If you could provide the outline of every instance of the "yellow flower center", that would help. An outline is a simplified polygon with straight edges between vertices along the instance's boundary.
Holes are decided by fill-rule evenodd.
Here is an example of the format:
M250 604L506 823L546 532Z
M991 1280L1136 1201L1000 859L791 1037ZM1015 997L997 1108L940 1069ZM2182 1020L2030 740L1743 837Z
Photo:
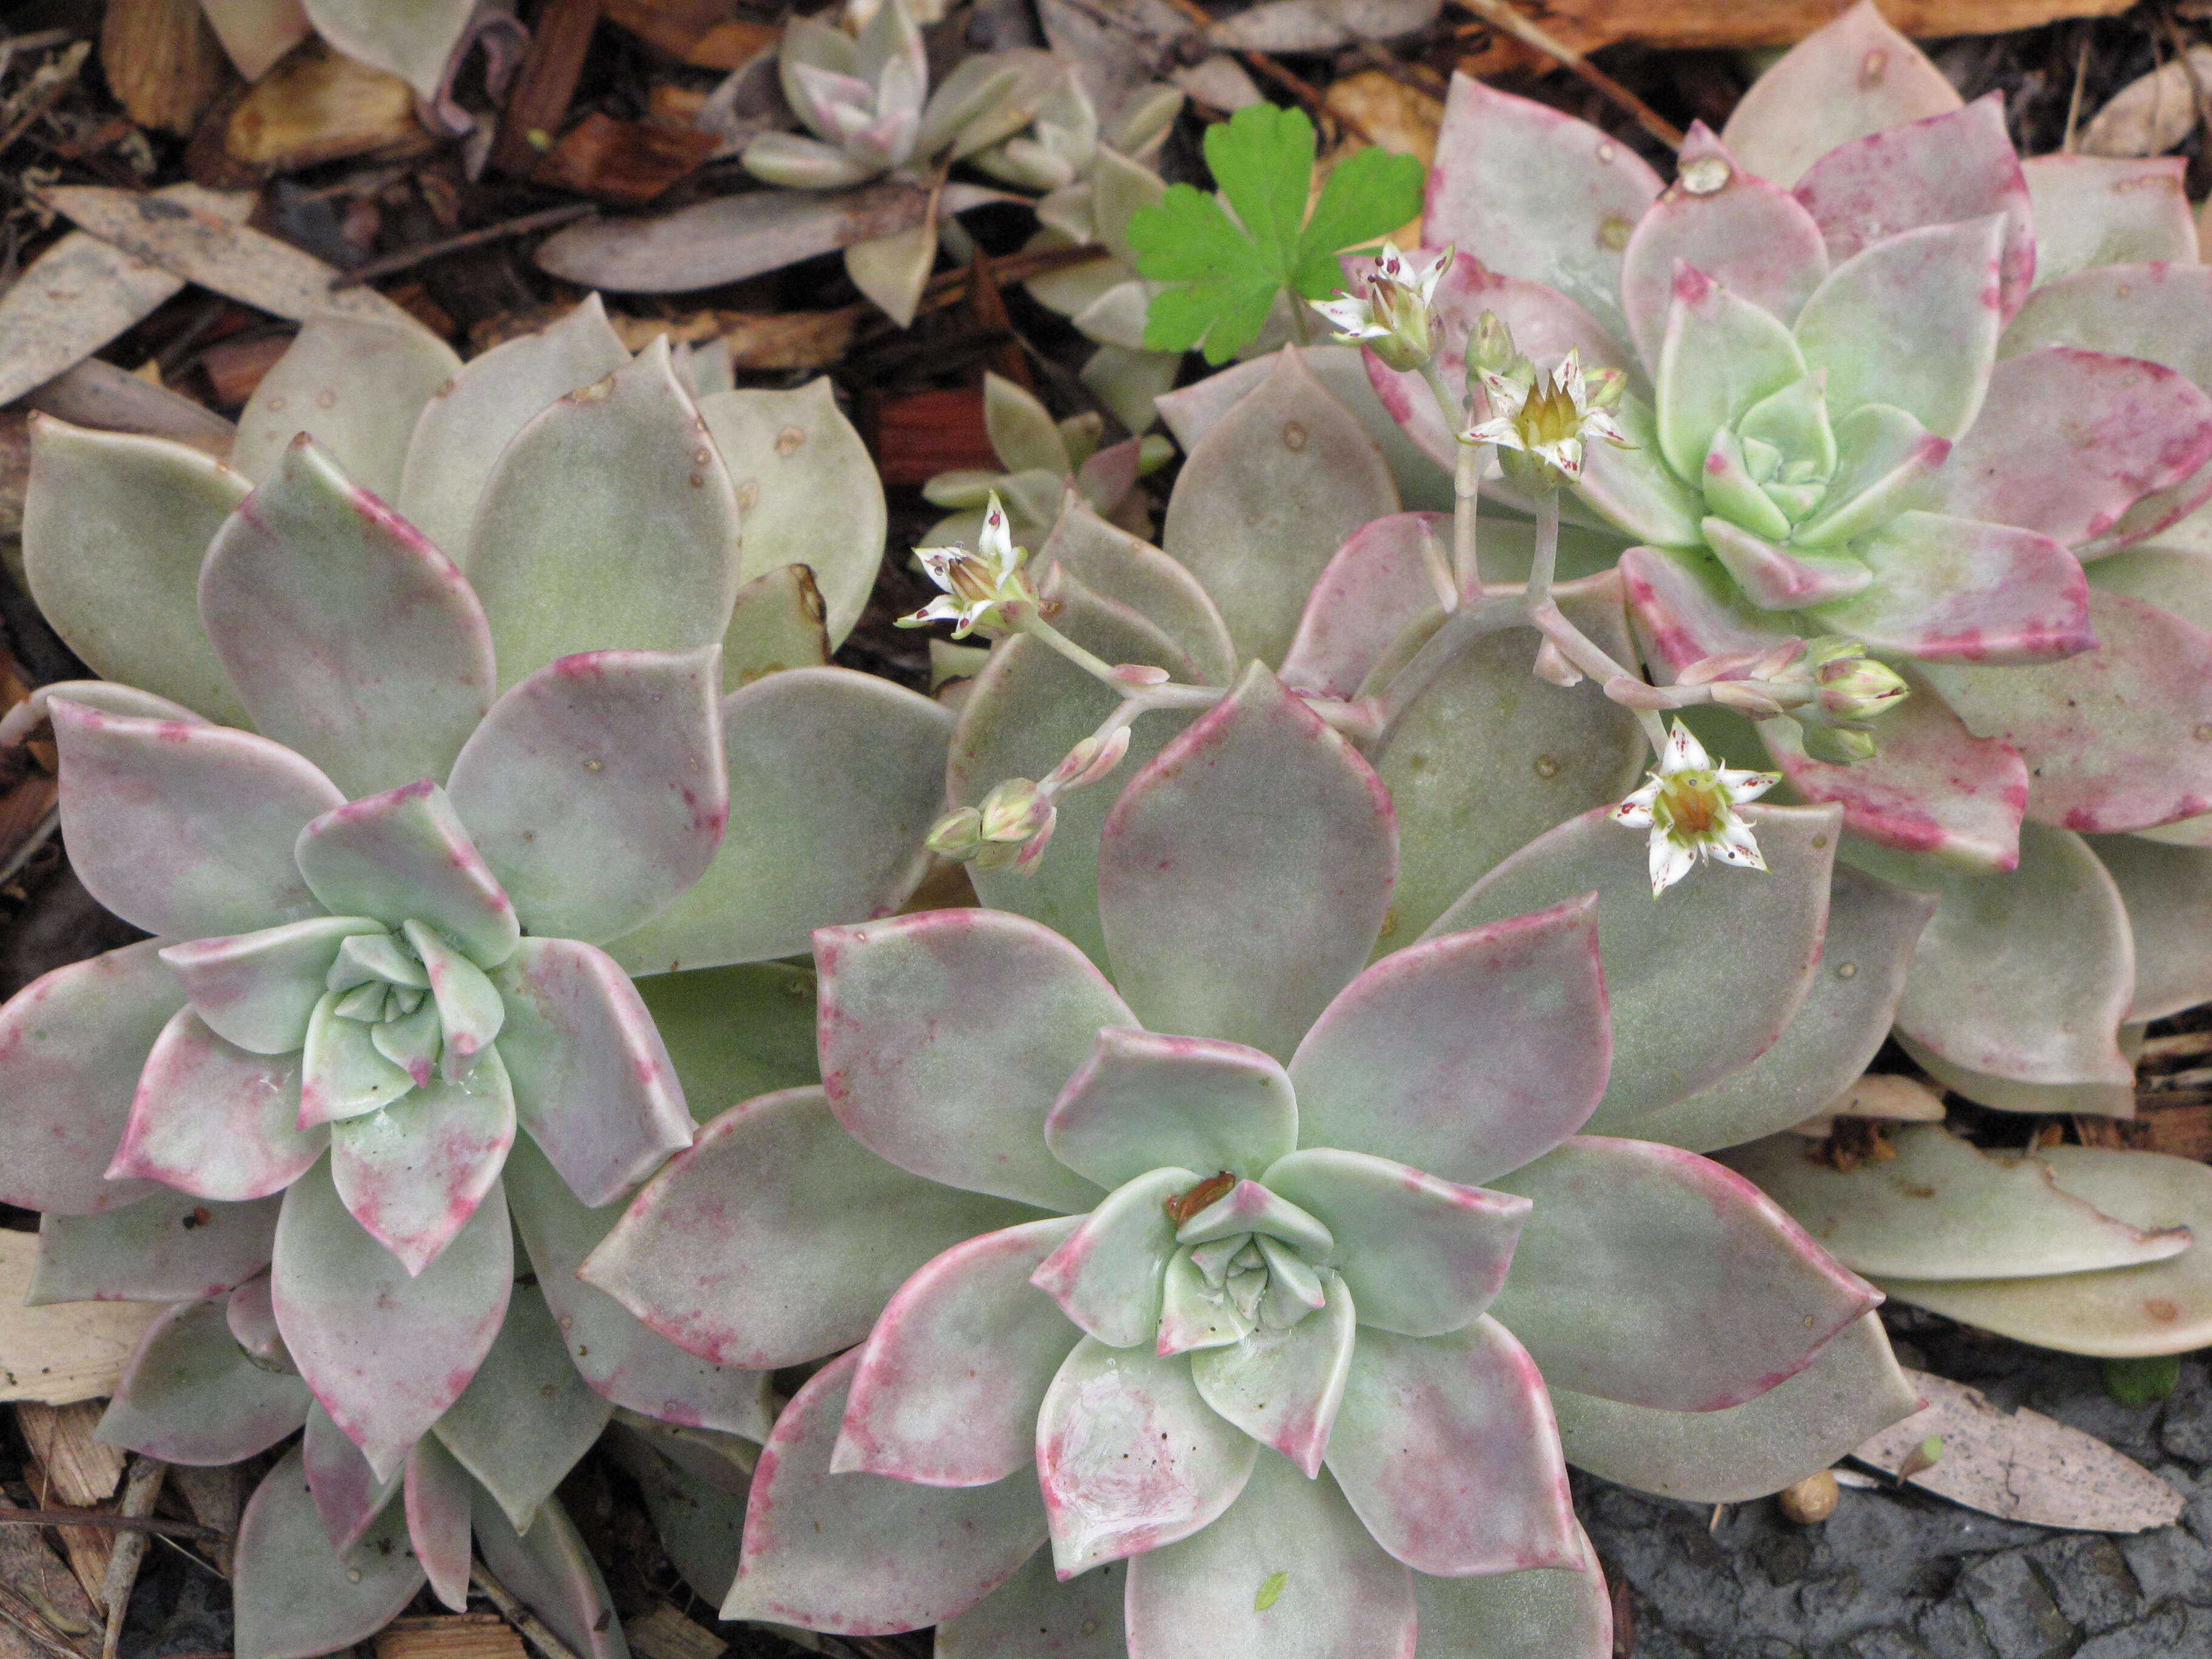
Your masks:
M1532 449L1554 446L1578 434L1582 418L1571 396L1547 375L1539 375L1519 413L1516 423L1525 443Z
M1675 773L1664 779L1651 809L1655 822L1677 843L1686 844L1706 839L1718 831L1732 804L1713 770L1692 770Z

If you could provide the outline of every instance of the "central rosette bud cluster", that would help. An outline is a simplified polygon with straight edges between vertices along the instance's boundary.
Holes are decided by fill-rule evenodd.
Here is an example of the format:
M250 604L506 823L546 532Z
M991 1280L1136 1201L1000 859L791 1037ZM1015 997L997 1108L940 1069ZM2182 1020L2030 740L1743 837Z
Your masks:
M1254 1181L1242 1181L1224 1170L1165 1201L1164 1211L1176 1227L1176 1252L1164 1269L1157 1352L1163 1356L1240 1342L1259 1327L1285 1331L1326 1307L1334 1270L1327 1263L1336 1244L1331 1231L1313 1216Z
M307 1041L311 1068L326 1086L322 1107L336 1118L385 1106L441 1076L447 1083L464 1083L498 1033L506 1014L501 995L483 971L427 923L410 919L397 930L353 934L343 940L325 979L326 991L311 1018Z

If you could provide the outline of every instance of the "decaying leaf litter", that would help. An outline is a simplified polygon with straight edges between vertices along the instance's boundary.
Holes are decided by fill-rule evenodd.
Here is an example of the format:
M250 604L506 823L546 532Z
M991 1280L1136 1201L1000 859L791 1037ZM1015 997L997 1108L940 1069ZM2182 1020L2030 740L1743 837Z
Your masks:
M756 62L783 19L712 0L629 0L524 7L532 45L495 26L453 83L415 87L309 40L249 88L211 45L190 0L111 0L97 31L73 5L25 6L0 44L0 533L19 527L25 410L216 444L299 324L319 316L404 314L471 352L544 324L595 284L610 289L626 343L661 333L696 351L725 340L741 384L780 386L829 371L894 483L1001 463L985 441L981 384L986 368L1036 393L1056 416L1098 408L1078 372L1093 348L1024 285L1085 258L1085 243L1028 248L1029 216L989 181L949 181L939 196L895 183L817 204L748 189L734 157L777 118ZM1559 5L1501 24L1498 7L1281 1L1211 18L1194 5L1041 3L964 8L932 34L933 61L971 46L1056 48L1077 58L1100 105L1158 75L1191 100L1162 152L1165 177L1201 182L1200 128L1259 96L1310 110L1328 167L1368 143L1418 155L1432 143L1445 78L1456 66L1588 118L1666 169L1668 138L1697 118L1718 127L1745 81L1734 50L1782 45L1826 19L1817 6ZM2185 155L2192 198L2207 188L2201 8L2027 2L2002 7L1923 4L1897 16L1916 35L2005 27L1940 40L1936 59L1966 96L2000 89L2021 152ZM2125 1528L2164 1513L2147 1479L2020 1418L2000 1423L1936 1379L1938 1409L1862 1448L1861 1462L1917 1486L2049 1525ZM2152 1026L2140 1062L2136 1117L2019 1119L1949 1100L1951 1122L1994 1150L2080 1142L2212 1158L2212 1018L2194 1009ZM647 1658L791 1651L763 1630L712 1630L661 1554L620 1461L602 1452L577 1469L570 1504ZM8 988L111 943L52 843L51 759L34 750L8 757L0 854ZM235 1522L236 1490L126 1468L60 1473L54 1415L19 1414L7 1499L21 1507L121 1506L223 1530ZM80 1594L9 1594L0 1640L83 1653L100 1641L106 1583L78 1559L88 1534L0 1528L12 1561L73 1573ZM219 1620L192 1624L220 1540L156 1544L125 1639L149 1653L222 1647ZM921 270L912 327L897 329L837 267L836 250L908 234L937 211L962 215L969 252ZM894 559L839 660L923 685L931 665L917 639L890 628L927 589ZM71 671L67 654L13 587L3 601L16 697ZM1838 1166L1891 1155L1881 1120L1923 1115L1839 1102L1822 1154ZM67 1412L116 1334L73 1330L66 1383L6 1378L9 1395ZM815 1652L925 1652L921 1638L804 1638ZM2051 1475L2030 1510L1989 1463L2038 1462ZM912 489L893 497L893 547L935 516ZM1598 56L1563 70L1532 39ZM1893 1047L1877 1071L1915 1070Z

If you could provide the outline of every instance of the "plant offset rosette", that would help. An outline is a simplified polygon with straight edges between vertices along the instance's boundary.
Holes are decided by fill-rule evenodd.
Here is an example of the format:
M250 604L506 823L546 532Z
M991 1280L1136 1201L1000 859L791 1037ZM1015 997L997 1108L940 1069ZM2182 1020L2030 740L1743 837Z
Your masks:
M1578 1133L1613 1080L1595 895L1432 937L1368 968L1396 872L1395 828L1376 775L1271 672L1257 667L1130 783L1101 837L1097 901L1113 983L1059 933L994 910L946 911L819 933L823 1089L769 1094L726 1113L647 1187L582 1272L672 1340L721 1364L788 1365L863 1343L815 1375L779 1420L755 1478L743 1560L724 1612L861 1635L938 1625L945 1658L1058 1651L1144 1656L1456 1652L1513 1639L1549 1655L1607 1652L1606 1597L1571 1514L1544 1372L1644 1423L1757 1411L1835 1351L1881 1341L1864 1316L1876 1299L1744 1183L1692 1153ZM1814 1409L1787 1455L1814 1467L1862 1400Z
M1431 182L1424 234L1461 252L1438 299L1455 359L1481 311L1497 312L1534 356L1628 369L1622 416L1636 449L1594 448L1578 495L1591 517L1636 542L1619 560L1647 657L1658 678L1793 635L1844 635L1911 673L1916 694L1884 724L1879 755L1848 767L1814 757L1786 720L1762 725L1773 760L1799 798L1840 802L1855 839L1848 856L1891 879L1946 893L1899 1026L1943 1079L1993 1106L2111 1110L2130 1080L2115 1030L2212 994L2212 951L2160 919L2198 906L2212 872L2198 854L2080 837L2126 832L2200 843L2212 787L2212 641L2196 507L2212 486L2212 276L2195 258L2172 167L2057 156L2021 164L1994 96L1965 106L1930 64L1863 4L1798 47L1757 82L1720 137L1693 131L1671 187L1596 129L1464 79L1455 83ZM1378 389L1434 458L1453 451L1420 386L1370 361ZM2019 974L1992 968L1994 930Z

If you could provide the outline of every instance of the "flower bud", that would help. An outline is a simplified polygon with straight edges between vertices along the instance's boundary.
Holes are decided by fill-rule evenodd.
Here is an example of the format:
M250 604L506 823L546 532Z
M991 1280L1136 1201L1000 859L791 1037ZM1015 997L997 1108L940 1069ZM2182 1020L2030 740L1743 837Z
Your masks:
M1858 655L1832 658L1814 671L1819 687L1818 703L1824 715L1832 722L1861 722L1881 714L1910 695L1910 685L1885 664Z
M1723 679L1712 682L1709 696L1714 703L1741 714L1753 720L1769 719L1784 712L1784 705L1769 688L1752 680L1741 679Z
M1878 745L1872 732L1807 723L1802 726L1802 745L1810 757L1832 764L1850 765L1874 757Z
M1516 363L1526 362L1516 350L1510 326L1493 312L1486 309L1480 315L1470 338L1466 356L1466 365L1470 379L1484 371L1514 377L1511 372Z
M1601 410L1615 408L1620 403L1626 390L1626 373L1620 368L1607 366L1595 368L1586 372L1589 407Z
M1019 843L1026 841L1050 823L1054 814L1053 802L1035 781L1016 777L1000 783L985 796L980 806L980 835L984 841L994 843Z
M929 832L925 843L935 855L957 862L963 862L973 857L983 843L981 812L974 806L960 808L941 817Z

